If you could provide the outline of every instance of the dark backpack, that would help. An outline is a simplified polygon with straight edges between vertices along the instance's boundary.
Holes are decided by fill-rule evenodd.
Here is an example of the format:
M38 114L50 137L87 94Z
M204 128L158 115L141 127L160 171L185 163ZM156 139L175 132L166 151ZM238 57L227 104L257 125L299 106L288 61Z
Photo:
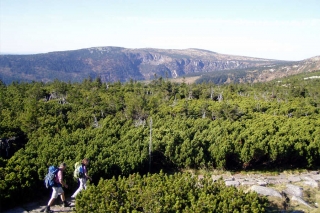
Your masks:
M55 166L51 166L48 168L48 172L46 176L45 177L44 181L46 188L52 187L56 185L55 181L54 180L58 171L59 171L59 168Z

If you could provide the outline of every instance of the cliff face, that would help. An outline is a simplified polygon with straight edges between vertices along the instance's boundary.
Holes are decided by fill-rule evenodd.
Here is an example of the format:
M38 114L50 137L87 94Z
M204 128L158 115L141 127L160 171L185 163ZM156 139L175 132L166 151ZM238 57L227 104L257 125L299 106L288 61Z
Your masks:
M243 69L268 66L280 63L280 61L239 56L226 55L204 50L194 49L176 50L154 49L130 49L118 47L97 47L71 51L65 51L31 55L0 55L0 79L6 83L14 81L41 81L46 82L56 79L73 82L82 80L89 77L95 78L100 76L103 82L113 82L118 81L125 82L131 79L136 80L149 80L156 77L175 78L187 74L221 71L222 70Z
M146 80L152 79L154 75L171 78L175 78L183 75L202 72L211 72L224 70L239 69L268 65L276 63L276 61L272 60L252 58L246 57L225 55L203 50L192 49L182 50L168 50L146 49L138 49L130 50L126 49L124 52L128 57L136 66L139 71Z

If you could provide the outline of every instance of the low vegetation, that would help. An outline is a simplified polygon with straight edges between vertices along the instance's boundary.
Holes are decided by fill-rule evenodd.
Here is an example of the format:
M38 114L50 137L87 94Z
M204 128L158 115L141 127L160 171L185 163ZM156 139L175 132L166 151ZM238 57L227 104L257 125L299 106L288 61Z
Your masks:
M101 180L97 186L92 186L78 197L76 201L77 212L171 212L218 212L216 213L229 212L265 212L267 204L266 198L260 197L255 193L246 193L233 187L226 187L223 181L213 182L210 176L206 176L205 178L198 180L197 177L193 177L188 173L176 173L173 175L167 175L161 172L157 174L141 176L137 174L130 175L126 177L113 178L109 180Z
M57 80L46 84L38 82L5 84L0 81L0 138L2 138L0 154L0 192L0 201L3 208L17 204L17 200L24 202L38 196L44 191L43 180L49 165L57 165L64 160L69 167L66 172L66 179L72 189L77 185L72 176L74 163L85 157L91 159L90 173L93 177L93 187L82 196L94 196L87 194L94 190L99 195L110 188L113 182L126 183L136 174L137 181L142 183L154 179L163 179L175 185L180 174L173 175L177 180L170 180L170 176L156 174L161 170L170 172L185 169L216 169L235 170L268 169L276 167L292 168L319 168L320 153L319 79L302 79L309 76L320 75L319 71L267 83L216 85L212 83L193 84L175 83L159 78L147 84L131 81L125 84L118 83L106 84L99 79L87 79L80 83L66 83ZM189 204L174 207L178 199L186 199L173 194L175 201L168 199L168 208L174 211L183 206L202 209L198 204L202 198L205 202L216 198L202 197L200 190L190 196ZM253 196L248 200L244 199L239 208L244 208L248 203L259 202L248 207L261 210L264 205L252 194L243 196ZM143 196L148 196L140 194L137 198L141 199L135 208L150 208L149 204L142 205ZM215 185L211 188L218 188L218 192L241 193ZM120 202L112 205L118 205L119 212L122 204L129 205L133 196L127 202ZM145 190L150 194L153 186L145 185ZM111 205L91 202L92 209L96 205ZM230 201L223 201L229 206L235 205ZM181 175L189 181L196 181ZM93 201L103 199L92 197ZM140 176L149 173L155 175Z

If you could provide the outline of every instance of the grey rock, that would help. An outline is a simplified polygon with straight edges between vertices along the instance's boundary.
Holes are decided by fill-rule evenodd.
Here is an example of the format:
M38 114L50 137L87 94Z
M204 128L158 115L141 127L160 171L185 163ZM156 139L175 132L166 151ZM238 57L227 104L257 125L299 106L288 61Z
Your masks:
M311 178L316 181L320 181L320 174L316 175L311 175Z
M278 184L280 184L289 183L290 181L286 178L280 178L277 180Z
M256 183L260 186L267 186L267 182L265 181L260 180Z
M313 180L311 181L304 181L303 184L310 186L314 188L318 188L319 187L318 182L317 182Z
M266 176L265 178L269 180L274 180L278 179L278 176Z
M274 184L272 185L276 184L279 184L279 182L275 179L268 179L265 181L269 184Z
M242 184L240 185L255 185L258 183L255 181L245 181L240 183Z
M251 182L255 182L257 180L254 178L245 178L245 181Z
M245 181L248 181L244 178L235 178L235 181L239 181L241 183Z
M229 178L224 178L224 181L234 181L236 179L233 177L227 177Z
M291 184L287 184L286 186L287 188L283 191L287 194L292 196L301 197L303 196L303 189L301 187Z
M240 182L238 181L225 181L225 185L228 186L235 186L236 187L240 185Z
M292 196L291 200L294 201L300 202L299 203L304 205L310 208L314 208L311 206L305 201L301 198L296 196Z
M212 175L212 179L214 182L218 180L223 176L219 175Z
M297 182L301 181L301 178L297 176L289 176L288 178L289 182Z
M319 171L310 171L309 173L313 175L315 175L319 174Z
M306 181L315 181L309 176L302 176L302 179Z
M270 196L282 198L281 194L277 191L274 189L262 186L254 185L252 186L251 186L249 190L257 192L259 194L267 196Z
M317 181L316 181L312 178L309 176L304 175L303 177L302 175L302 179L306 181L303 182L303 184L308 185L314 188L318 188L319 185Z

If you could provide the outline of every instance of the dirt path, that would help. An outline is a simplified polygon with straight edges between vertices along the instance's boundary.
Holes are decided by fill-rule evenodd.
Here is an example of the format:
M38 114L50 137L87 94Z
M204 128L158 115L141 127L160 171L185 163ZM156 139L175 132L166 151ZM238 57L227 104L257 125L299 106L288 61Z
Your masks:
M45 208L50 197L47 197L49 198L39 200L34 202L31 202L5 211L2 213L29 213L44 212L44 208ZM51 208L54 212L75 212L75 205L74 201L69 200L67 201L71 202L71 206L69 207L63 207L62 201L60 199L58 197L54 204Z

